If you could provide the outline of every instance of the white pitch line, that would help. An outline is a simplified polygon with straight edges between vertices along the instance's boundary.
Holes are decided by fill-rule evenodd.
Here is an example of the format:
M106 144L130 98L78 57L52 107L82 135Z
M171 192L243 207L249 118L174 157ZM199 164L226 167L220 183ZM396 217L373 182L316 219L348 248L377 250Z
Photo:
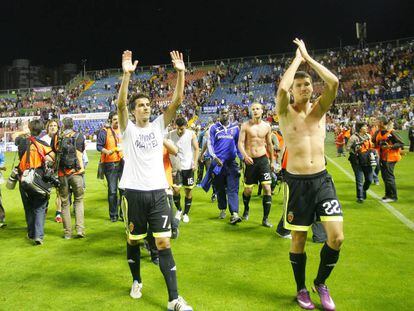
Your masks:
M388 203L383 202L381 201L381 197L371 190L368 190L368 193L373 197L378 200L380 204L384 206L387 210L403 223L410 229L414 231L414 222L413 222ZM326 156L329 161L331 162L339 169L348 177L352 180L354 181L355 179L353 175L352 175L330 157Z

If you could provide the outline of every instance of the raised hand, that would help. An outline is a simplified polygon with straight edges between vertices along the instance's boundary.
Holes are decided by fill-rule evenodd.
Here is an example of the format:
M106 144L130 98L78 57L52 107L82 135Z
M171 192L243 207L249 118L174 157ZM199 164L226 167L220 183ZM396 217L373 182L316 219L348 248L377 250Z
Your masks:
M306 62L304 58L303 58L301 53L299 49L300 48L297 48L295 58L300 60L302 64L303 63L304 63Z
M305 61L309 61L307 60L310 59L310 55L308 53L304 41L297 38L294 38L296 39L292 41L298 46L298 50L300 51L301 55Z
M128 50L127 50L123 52L122 57L122 64L123 72L126 73L133 73L135 70L137 66L138 62L137 60L132 63L132 52Z
M176 70L179 72L181 72L185 71L185 65L183 59L183 54L178 52L179 51L173 51L171 52L170 53L172 62L175 69Z

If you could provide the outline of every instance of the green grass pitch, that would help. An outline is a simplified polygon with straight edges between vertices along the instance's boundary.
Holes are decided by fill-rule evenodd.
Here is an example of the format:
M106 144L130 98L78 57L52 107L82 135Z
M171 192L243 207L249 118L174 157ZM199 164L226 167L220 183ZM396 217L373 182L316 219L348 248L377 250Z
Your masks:
M81 239L63 240L63 226L54 222L54 206L51 202L45 225L45 245L34 247L26 238L24 214L19 192L7 190L2 186L3 200L7 215L8 226L0 231L0 310L166 310L167 292L159 268L151 263L148 257L142 259L141 267L144 286L142 299L134 300L129 297L131 278L126 260L123 222L111 223L108 218L105 182L95 179L98 157L97 152L89 152L90 162L87 171L87 189L85 197L85 220L87 238ZM216 203L210 203L210 195L196 187L189 224L181 224L179 240L171 242L178 270L179 293L197 310L301 310L294 301L295 285L288 257L290 241L275 237L275 228L269 229L260 226L262 214L261 198L253 196L251 202L251 219L232 227L227 220L219 220ZM414 303L414 232L393 215L376 199L370 196L364 204L355 203L355 183L329 160L328 171L333 175L344 213L345 240L339 262L327 283L339 310L412 310ZM414 201L413 186L414 154L408 154L396 167L397 184L400 201L390 204L410 221L414 221ZM306 282L309 288L316 274L319 261L320 244L314 244L308 239L307 249L308 261ZM281 216L282 193L273 196L271 220L275 225ZM327 144L327 155L341 167L352 174L349 162L344 158L336 158L333 144ZM382 180L381 185L370 188L379 196L383 195ZM8 170L5 175L9 174L12 163L12 154L7 154ZM320 308L319 298L314 294L310 295Z

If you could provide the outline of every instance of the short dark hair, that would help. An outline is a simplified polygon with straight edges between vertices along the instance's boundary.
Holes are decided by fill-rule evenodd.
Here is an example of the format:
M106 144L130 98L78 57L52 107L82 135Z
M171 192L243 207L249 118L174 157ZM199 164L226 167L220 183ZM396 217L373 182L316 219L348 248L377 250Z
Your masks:
M229 114L229 110L228 107L224 107L219 110L219 114L224 113L222 112L227 111Z
M136 104L136 100L143 98L145 98L149 100L151 104L151 99L148 94L143 93L139 93L137 94L133 94L129 99L128 104L128 108L131 112L135 110Z
M383 115L379 117L378 118L377 120L385 125L386 125L391 121L384 115Z
M303 71L297 71L294 76L294 80L297 79L302 79L309 78L312 83L312 78L307 72Z
M178 127L179 125L179 127L187 125L187 120L183 117L179 117L175 120L177 121L175 122Z
M366 125L366 123L364 122L357 122L355 125L355 131L358 133L362 127Z
M69 117L65 117L62 121L63 129L65 130L69 129L73 129L74 125L73 119Z
M108 116L108 119L111 123L113 118L113 117L118 114L117 113L116 111L111 111Z
M44 124L41 120L37 119L35 120L30 121L29 125L30 133L32 136L36 136L40 135L40 134L44 128Z

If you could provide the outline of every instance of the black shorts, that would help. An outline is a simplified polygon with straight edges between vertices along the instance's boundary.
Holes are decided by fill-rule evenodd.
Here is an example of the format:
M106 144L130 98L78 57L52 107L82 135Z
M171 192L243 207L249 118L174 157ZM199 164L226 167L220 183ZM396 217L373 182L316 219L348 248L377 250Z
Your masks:
M307 231L314 221L343 221L341 205L337 197L335 187L331 176L325 171L310 175L296 175L285 172L284 177L285 181L284 186L284 228L296 231Z
M253 158L254 163L251 165L246 165L244 176L244 183L245 187L252 187L258 183L259 181L263 184L271 184L271 170L269 160L266 155L257 158Z
M127 236L131 240L141 240L147 236L148 227L153 232L153 236L157 238L166 237L171 237L171 208L164 189L148 191L143 191L126 189L122 200L122 207Z
M173 177L173 186L175 187L179 187L183 186L190 189L194 188L195 185L194 180L194 171L191 169L187 170L185 170L177 171L175 175Z

